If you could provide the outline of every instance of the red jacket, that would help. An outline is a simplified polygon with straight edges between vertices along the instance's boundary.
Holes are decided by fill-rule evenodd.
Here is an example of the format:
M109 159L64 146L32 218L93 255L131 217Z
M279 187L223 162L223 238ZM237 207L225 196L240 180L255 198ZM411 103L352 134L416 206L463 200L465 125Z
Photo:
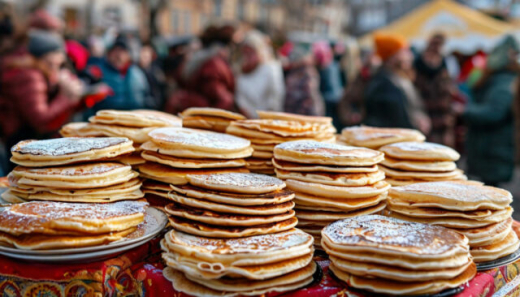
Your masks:
M179 89L175 91L169 99L165 108L167 112L174 114L182 111L190 107L212 107L230 110L234 110L235 106L234 103L235 81L232 71L229 65L221 56L217 54L202 62L198 68L187 74L184 68L189 66L190 61L186 62L180 69L180 75L176 78L179 85Z
M4 139L9 137L23 129L28 129L40 133L50 132L56 130L68 120L74 109L77 103L65 97L56 91L52 92L46 77L42 71L34 67L34 64L28 63L12 63L23 59L28 60L26 56L19 56L6 56L0 63L0 128Z

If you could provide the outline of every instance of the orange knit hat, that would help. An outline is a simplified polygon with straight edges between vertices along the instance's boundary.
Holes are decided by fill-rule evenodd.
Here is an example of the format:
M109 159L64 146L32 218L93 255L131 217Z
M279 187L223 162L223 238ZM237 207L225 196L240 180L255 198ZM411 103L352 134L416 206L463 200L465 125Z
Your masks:
M376 32L374 35L374 42L376 50L376 54L384 61L388 60L389 58L393 56L399 51L409 46L407 41L402 35L396 34Z

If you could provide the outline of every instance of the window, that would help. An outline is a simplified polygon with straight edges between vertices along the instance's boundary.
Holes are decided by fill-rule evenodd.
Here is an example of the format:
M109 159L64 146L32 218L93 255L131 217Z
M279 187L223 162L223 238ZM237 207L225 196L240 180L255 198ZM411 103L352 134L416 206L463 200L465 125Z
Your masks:
M185 11L184 14L184 33L191 33L191 15L190 11Z
M237 18L240 20L244 20L245 18L245 6L244 1L241 1L239 0L237 6Z
M174 33L178 33L179 29L180 22L179 19L180 12L176 10L173 10L171 16L171 26L172 30Z
M222 15L222 0L214 0L214 15L218 17L221 17Z

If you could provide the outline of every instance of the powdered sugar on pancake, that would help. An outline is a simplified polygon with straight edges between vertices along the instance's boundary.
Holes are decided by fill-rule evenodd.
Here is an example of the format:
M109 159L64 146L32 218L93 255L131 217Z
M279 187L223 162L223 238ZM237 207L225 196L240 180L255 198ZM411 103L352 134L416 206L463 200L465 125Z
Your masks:
M419 194L430 195L454 200L458 201L469 202L490 201L498 203L507 203L512 201L512 194L505 190L494 187L463 183L445 181L443 182L418 183L399 187L393 187L390 191L390 193L394 192L400 195L408 193L409 194ZM406 195L406 200L412 199L410 195Z
M185 128L161 128L153 131L148 135L154 140L167 142L173 144L189 145L203 147L227 150L235 150L244 149L250 146L250 141L242 138L226 134Z
M281 187L285 187L285 183L281 180L277 178L270 176L261 174L249 173L222 173L224 174L200 175L189 175L187 179L200 181L207 185L232 186L236 187L251 188L260 188L276 186Z
M452 149L446 146L439 144L427 142L398 142L400 143L395 143L387 145L386 147L394 147L404 151L426 151L443 149L444 150L448 150L452 151Z
M131 166L126 165L119 163L97 163L93 164L89 164L66 166L61 167L39 168L27 168L18 166L14 171L16 173L28 172L34 174L40 174L44 176L51 175L78 176L92 175L101 174L117 169L121 168L125 168L131 171Z
M288 231L272 234L255 236L236 239L216 239L189 235L178 231L174 231L169 234L173 244L196 248L204 252L216 254L224 254L255 253L270 251L282 250L290 248L309 244L312 240L312 236L296 229Z
M332 143L316 142L318 141L299 140L301 141L292 141L283 143L276 146L274 151L279 150L292 151L309 155L328 157L333 157L338 156L356 158L374 158L382 155L382 153L371 149L358 147L348 146Z
M465 243L464 236L445 228L423 224L404 221L388 217L377 215L366 215L334 222L323 229L322 233L335 244L351 246L371 246L383 249L394 250L399 250L405 248L414 253L419 254L442 254L459 247Z
M14 146L10 151L22 154L57 156L59 156L84 152L97 149L101 149L124 143L130 141L126 138L120 137L86 138L78 138L73 137L69 138L62 138L43 140L31 140L23 141Z

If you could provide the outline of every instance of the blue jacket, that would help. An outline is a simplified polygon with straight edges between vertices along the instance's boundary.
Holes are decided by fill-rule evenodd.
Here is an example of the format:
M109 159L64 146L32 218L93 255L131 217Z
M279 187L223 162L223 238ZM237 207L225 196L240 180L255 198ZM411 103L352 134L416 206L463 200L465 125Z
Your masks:
M327 66L323 68L318 68L319 73L320 77L320 92L325 102L338 103L341 97L343 89L342 87L340 71L339 65L334 61Z
M150 108L153 101L152 99L149 85L145 75L139 67L135 65L130 66L126 73L122 73L116 69L105 60L103 62L98 64L102 73L102 77L101 81L111 87L115 95L108 97L104 100L98 103L90 110L86 112L87 116L93 115L97 111L105 109L128 110Z

